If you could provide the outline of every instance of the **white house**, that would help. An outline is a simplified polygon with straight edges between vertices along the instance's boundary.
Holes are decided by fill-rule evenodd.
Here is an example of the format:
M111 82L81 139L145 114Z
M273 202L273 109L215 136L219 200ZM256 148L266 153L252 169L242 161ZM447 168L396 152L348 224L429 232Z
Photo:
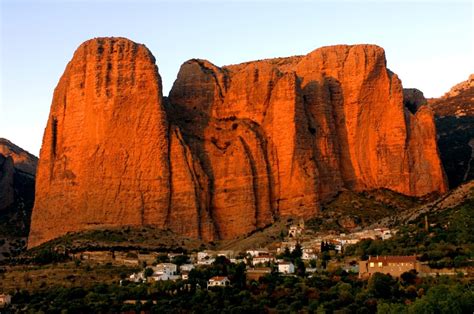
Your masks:
M277 253L283 253L286 249L287 247L290 252L293 252L291 251L295 250L297 243L296 241L289 241L285 242L281 242L280 246L281 247L277 248Z
M179 267L181 273L182 272L188 272L195 268L196 267L192 264L184 264Z
M208 288L211 287L223 287L231 285L230 284L230 280L227 278L229 277L221 276L217 276L210 278L208 282Z
M165 273L154 273L152 276L148 277L148 281L164 281L171 280L171 276Z
M214 264L215 258L211 257L206 258L201 260L196 263L199 265L211 265L213 262Z
M144 275L144 273L143 271L138 273L134 273L128 277L131 282L139 283L140 282L144 282L146 279Z
M302 259L305 260L310 260L317 259L317 255L314 249L312 248L303 248Z
M11 295L7 294L0 294L0 308L2 308L6 306L11 303Z
M206 250L205 251L201 251L197 253L197 260L199 261L205 259L209 259L207 258L212 257L216 256L216 253L214 251Z
M269 254L268 250L264 249L255 249L253 250L248 250L247 249L246 254L251 256L254 257L262 255L266 255Z
M202 251L197 253L197 264L202 265L211 265L215 260L216 253L213 251L205 250L207 251Z
M384 228L379 228L374 230L377 231L382 239L382 240L386 240L392 237L392 233L390 229Z
M275 258L273 255L269 254L261 254L252 258L252 265L265 264L263 263L271 262L275 262Z
M172 263L160 263L153 267L152 268L155 274L156 273L165 273L169 275L175 275L177 271L177 265Z
M295 268L293 263L289 262L280 262L278 265L278 270L280 273L287 274L292 274L295 272Z
M172 263L160 263L153 267L150 267L153 269L153 273L150 277L149 279L154 281L167 280L175 280L180 278L181 277L176 275L177 271L177 265Z
M233 259L235 254L233 250L222 250L217 252L217 256L223 256L230 260L232 257Z

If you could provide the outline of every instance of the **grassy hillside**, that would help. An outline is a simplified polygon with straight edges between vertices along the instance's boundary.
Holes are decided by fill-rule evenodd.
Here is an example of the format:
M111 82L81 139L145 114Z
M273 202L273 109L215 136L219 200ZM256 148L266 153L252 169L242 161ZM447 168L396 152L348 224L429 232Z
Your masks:
M40 266L25 265L0 268L0 291L8 292L12 293L17 290L36 291L41 291L50 289L53 287L59 287L70 288L77 287L88 288L100 284L107 284L118 283L121 277L124 278L130 274L139 270L139 267L103 265L83 262L81 263L69 261L71 262L49 264Z
M393 215L399 212L419 206L427 200L410 197L388 190L380 189L382 190L375 190L358 193L350 191L345 191L338 194L334 199L324 203L320 214L314 218L306 222L307 227L317 232L321 232L333 230L339 232L347 232L365 227L380 219Z
M213 244L207 245L202 241L178 235L168 230L164 230L149 226L143 227L120 227L108 229L99 229L67 234L59 238L50 241L28 251L26 255L32 255L44 250L54 249L59 246L70 252L89 250L129 250L152 251L178 251L187 250L191 251L201 249Z
M434 207L420 215L416 215L398 227L399 231L394 237L388 240L364 240L346 250L346 255L355 255L363 257L378 255L418 255L422 261L428 261L431 267L437 268L448 267L459 267L474 266L474 187L470 187L465 197L460 199L457 205L442 207Z

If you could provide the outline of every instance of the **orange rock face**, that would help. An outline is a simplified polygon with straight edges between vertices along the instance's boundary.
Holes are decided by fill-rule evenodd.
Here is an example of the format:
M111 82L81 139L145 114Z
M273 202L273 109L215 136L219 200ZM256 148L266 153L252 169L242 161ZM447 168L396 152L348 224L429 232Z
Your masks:
M35 205L32 216L29 246L34 246L69 231L74 231L103 226L155 224L164 228L169 218L170 183L168 126L162 102L161 80L153 56L145 46L120 38L88 40L78 48L56 87L40 154Z
M403 91L399 78L387 69L383 49L369 45L322 47L304 56L258 61L219 68L207 61L194 59L183 64L168 98L162 101L160 79L151 54L145 47L123 39L109 38L87 41L77 50L56 89L40 156L36 200L29 243L30 247L70 231L112 225L154 225L183 234L208 240L233 238L269 224L278 216L312 217L319 209L319 202L344 189L360 190L386 188L410 195L420 195L446 191L446 183L438 155L432 112L423 105L414 115L403 104Z

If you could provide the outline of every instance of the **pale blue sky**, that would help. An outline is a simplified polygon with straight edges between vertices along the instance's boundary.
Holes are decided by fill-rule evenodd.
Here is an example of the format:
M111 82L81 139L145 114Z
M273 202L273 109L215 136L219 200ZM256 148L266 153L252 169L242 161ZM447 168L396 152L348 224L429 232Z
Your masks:
M405 87L417 87L430 97L442 95L453 85L466 79L470 73L474 73L473 1L389 1L249 1L173 1L44 1L0 0L0 54L0 137L5 137L33 153L38 155L54 88L77 46L87 39L103 36L123 36L146 45L156 57L166 96L171 87L181 64L191 58L205 58L219 66L264 58L305 54L318 47L336 44L372 43L382 46L386 52L388 67L399 75Z

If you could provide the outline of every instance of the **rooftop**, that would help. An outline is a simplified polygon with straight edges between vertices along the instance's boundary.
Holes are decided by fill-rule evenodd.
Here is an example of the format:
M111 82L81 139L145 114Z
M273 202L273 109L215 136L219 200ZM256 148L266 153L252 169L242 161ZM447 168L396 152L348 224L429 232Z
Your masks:
M228 277L224 276L215 276L211 278L210 277L209 281L218 281L229 280Z
M416 256L412 255L414 256L385 256L369 257L368 261L371 262L387 262L398 263L405 263L416 262Z

